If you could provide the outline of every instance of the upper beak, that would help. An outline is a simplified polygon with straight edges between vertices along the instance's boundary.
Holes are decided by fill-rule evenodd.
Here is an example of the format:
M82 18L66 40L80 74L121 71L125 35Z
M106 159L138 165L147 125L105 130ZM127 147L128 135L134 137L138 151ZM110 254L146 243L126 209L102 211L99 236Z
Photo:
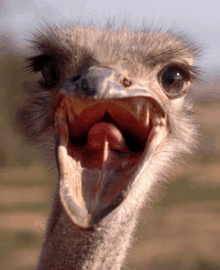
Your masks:
M150 91L146 82L142 83L134 80L128 79L126 77L122 72L119 72L109 67L98 66L92 67L86 70L79 79L73 83L71 79L60 89L60 93L61 93L67 96L80 98L84 100L95 100L97 101L102 99L106 100L113 99L121 99L139 97L151 99L155 103L157 104L160 109L164 117L165 115L165 110L163 104L156 98L154 94Z

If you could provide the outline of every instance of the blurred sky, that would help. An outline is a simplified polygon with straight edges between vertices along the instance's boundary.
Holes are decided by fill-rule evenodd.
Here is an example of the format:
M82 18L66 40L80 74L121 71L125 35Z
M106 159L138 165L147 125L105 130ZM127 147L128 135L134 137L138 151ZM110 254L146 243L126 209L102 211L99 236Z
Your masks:
M133 25L141 25L144 18L147 25L153 22L156 26L174 27L183 30L196 37L206 48L205 53L200 62L203 67L215 68L216 66L220 66L220 1L216 0L201 1L201 0L134 0L112 0L108 1L102 0L66 0L62 1L56 0L0 0L0 32L7 32L16 37L17 42L24 45L25 33L31 29L36 29L40 22L44 19L54 22L60 22L68 20L72 21L80 18L83 23L91 19L95 22L103 23L104 24L109 17L114 17L119 22L126 18L131 19Z

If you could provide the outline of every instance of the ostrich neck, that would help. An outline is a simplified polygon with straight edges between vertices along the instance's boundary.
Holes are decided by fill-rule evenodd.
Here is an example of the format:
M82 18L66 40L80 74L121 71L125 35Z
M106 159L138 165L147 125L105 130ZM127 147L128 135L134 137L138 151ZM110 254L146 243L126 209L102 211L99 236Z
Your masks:
M66 213L60 201L59 196L58 187L55 194L49 219L44 243L39 263L37 270L53 269L54 270L66 269L83 270L87 269L92 270L101 270L109 269L116 270L120 269L124 261L130 242L132 234L134 230L137 218L137 211L126 211L122 214L116 214L114 218L110 221L106 227L99 228L98 230L82 230L74 226L74 224Z

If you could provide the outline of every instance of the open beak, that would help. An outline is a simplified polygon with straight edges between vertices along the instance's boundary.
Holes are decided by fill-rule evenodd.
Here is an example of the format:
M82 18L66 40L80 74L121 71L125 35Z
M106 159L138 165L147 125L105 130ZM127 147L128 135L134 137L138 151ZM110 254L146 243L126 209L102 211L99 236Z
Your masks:
M167 135L168 131L166 111L160 101L144 86L132 83L131 87L126 87L117 82L114 70L104 67L94 67L87 70L76 82L66 85L60 90L55 108L55 126L57 151L57 158L59 170L60 196L63 206L75 225L83 229L99 226L114 215L136 183L140 175L146 168L156 149Z

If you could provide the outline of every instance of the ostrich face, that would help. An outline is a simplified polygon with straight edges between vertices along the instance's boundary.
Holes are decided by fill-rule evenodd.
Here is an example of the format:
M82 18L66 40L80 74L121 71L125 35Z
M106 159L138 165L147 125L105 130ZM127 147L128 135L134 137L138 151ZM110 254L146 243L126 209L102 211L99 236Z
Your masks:
M35 71L41 71L43 76L38 93L43 101L50 99L49 104L43 115L38 134L47 128L49 136L55 137L57 163L59 170L60 198L65 210L76 225L82 228L87 228L97 226L103 223L118 211L128 196L139 182L143 173L150 175L150 165L153 160L158 158L157 149L167 152L171 151L168 143L171 137L176 140L178 147L184 143L184 132L189 132L189 128L184 129L184 123L179 119L181 127L177 132L178 116L187 113L184 103L184 99L192 80L196 76L192 64L195 53L180 37L176 38L168 34L139 32L135 33L126 30L115 32L111 30L102 31L74 27L61 30L54 30L44 34L38 35L33 43L40 54L30 58L30 67Z

